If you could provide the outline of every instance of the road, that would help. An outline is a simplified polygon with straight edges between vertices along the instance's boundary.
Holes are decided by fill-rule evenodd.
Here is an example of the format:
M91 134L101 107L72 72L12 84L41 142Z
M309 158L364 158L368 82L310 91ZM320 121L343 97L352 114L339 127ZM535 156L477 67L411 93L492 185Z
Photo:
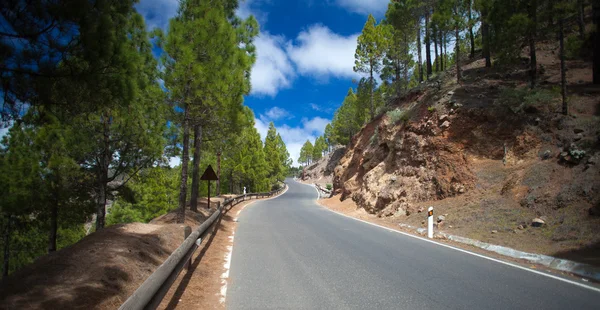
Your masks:
M336 214L316 204L316 191L313 187L288 180L289 190L283 195L275 199L257 202L249 206L240 214L235 235L227 295L227 308L232 309L600 309L600 292L500 263L391 231Z

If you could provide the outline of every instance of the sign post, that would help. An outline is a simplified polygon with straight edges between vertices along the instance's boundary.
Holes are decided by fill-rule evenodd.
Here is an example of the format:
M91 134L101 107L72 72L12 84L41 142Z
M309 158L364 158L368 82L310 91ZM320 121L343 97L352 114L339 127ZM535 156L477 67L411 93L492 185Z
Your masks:
M218 178L211 165L209 165L204 172L200 179L208 181L208 209L210 209L210 186L211 180L218 180Z
M428 238L433 238L433 207L429 207L428 210Z

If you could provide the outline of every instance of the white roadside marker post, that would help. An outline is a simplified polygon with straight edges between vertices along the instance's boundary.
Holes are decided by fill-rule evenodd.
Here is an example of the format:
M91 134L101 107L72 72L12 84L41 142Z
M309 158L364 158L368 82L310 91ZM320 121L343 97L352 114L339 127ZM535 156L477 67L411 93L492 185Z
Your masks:
M429 207L428 210L428 238L433 238L433 207Z

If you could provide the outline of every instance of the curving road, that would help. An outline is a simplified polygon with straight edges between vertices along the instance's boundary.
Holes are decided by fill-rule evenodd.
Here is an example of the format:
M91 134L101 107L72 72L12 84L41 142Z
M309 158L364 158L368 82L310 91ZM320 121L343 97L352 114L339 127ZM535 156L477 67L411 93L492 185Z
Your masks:
M310 186L288 180L289 190L283 195L275 199L257 202L245 209L240 215L233 248L227 303L228 309L600 309L600 290L587 288L445 247L384 229L333 213L315 204L316 190Z

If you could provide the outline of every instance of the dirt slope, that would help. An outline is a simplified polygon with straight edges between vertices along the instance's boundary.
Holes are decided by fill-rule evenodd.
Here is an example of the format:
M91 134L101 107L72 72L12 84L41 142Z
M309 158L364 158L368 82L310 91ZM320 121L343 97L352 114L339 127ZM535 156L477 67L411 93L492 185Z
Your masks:
M536 252L561 255L599 264L600 224L600 131L600 88L591 84L591 64L580 61L569 61L570 116L560 115L560 101L536 92L528 102L510 102L505 100L527 85L527 65L501 69L485 69L483 60L476 60L463 67L464 82L457 84L454 72L432 79L398 100L384 113L368 124L354 138L334 172L334 190L341 200L350 199L367 212L396 221L422 225L424 207L436 206L436 215L447 215L440 227L467 236ZM549 93L559 80L559 64L554 43L543 43L538 53L538 62L543 69L539 88ZM543 228L531 228L532 219L539 217L546 222Z
M184 240L184 225L176 223L176 210L154 220L149 224L136 223L115 225L89 235L75 244L59 251L42 257L31 265L14 273L0 284L0 309L117 309L139 286ZM206 201L202 201L199 213L187 211L185 224L195 228L204 221L216 208L216 203L211 199L211 210L206 209Z
M336 166L338 165L339 161L345 152L346 148L341 146L337 146L332 149L332 151L317 161L305 168L302 180L307 183L315 183L324 186L327 184L332 184L333 178L333 173Z

